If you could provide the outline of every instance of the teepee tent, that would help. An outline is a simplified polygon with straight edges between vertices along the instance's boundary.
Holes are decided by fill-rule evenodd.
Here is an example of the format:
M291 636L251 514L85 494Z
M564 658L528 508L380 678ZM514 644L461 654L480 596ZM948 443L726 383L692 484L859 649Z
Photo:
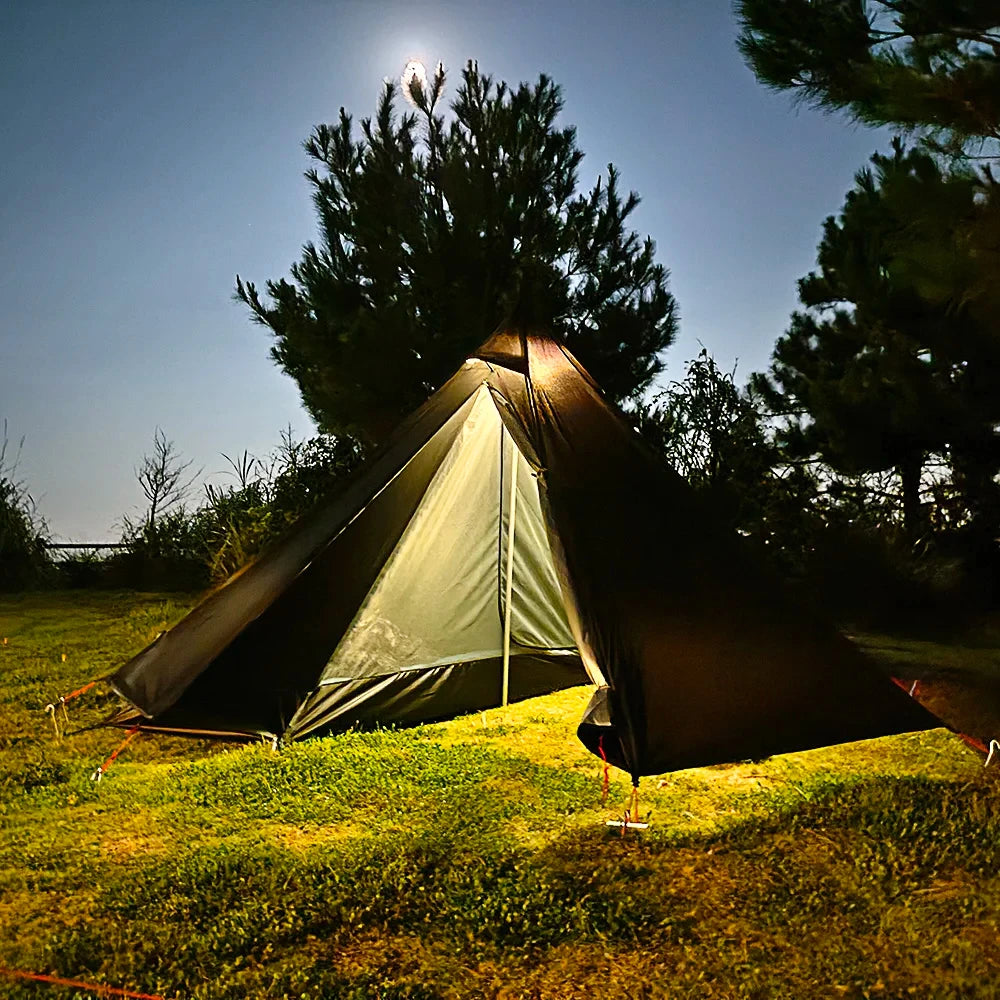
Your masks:
M650 453L566 348L543 332L515 326L500 330L399 430L384 449L331 503L304 519L286 539L221 588L109 679L136 711L141 728L221 735L270 735L293 739L365 724L413 723L472 711L590 681L599 687L578 734L587 746L637 776L933 727L939 724L832 629L795 608L737 540L719 532L685 483Z

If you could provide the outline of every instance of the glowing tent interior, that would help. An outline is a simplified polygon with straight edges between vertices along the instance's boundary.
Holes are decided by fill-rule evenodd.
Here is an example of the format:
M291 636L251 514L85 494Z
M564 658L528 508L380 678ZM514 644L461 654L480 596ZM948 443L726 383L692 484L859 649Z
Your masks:
M634 777L940 726L831 627L796 607L740 543L718 530L686 484L651 453L566 348L541 330L511 324L491 337L329 504L307 517L285 538L108 679L133 708L115 720L151 729L222 735L270 735L291 739L368 724L404 724L446 717L591 681L599 687L578 732L583 742Z

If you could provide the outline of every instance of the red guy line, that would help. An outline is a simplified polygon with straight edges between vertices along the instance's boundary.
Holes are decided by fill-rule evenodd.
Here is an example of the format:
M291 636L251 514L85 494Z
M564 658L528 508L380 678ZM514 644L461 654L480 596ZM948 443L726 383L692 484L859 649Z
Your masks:
M28 980L89 991L104 996L127 998L131 1000L167 1000L162 996L130 991L121 988L98 984L90 983L78 980L11 969L0 966L0 975L16 979Z

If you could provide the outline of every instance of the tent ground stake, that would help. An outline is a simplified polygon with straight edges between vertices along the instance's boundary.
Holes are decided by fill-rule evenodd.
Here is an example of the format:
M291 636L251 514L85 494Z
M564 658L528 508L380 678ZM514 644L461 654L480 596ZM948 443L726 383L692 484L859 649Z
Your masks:
M55 735L57 739L61 736L58 714L54 703L51 703L45 706L45 713L50 715L53 724Z
M60 697L53 702L45 706L44 711L51 716L57 738L65 734L69 723L67 703L72 700L84 694L95 686L99 682L95 680L88 683L66 695ZM66 658L64 653L62 658L64 662ZM62 719L60 723L60 712Z
M628 830L644 830L649 828L649 813L644 821L639 819L639 806L638 785L634 785L632 791L628 807L625 811L623 818L618 820L606 820L606 826L621 829L621 835L623 838Z

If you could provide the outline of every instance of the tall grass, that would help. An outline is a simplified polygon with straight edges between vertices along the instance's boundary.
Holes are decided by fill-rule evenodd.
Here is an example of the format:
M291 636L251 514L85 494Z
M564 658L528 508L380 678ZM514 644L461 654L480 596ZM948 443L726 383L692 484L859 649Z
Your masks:
M24 481L18 477L17 469L23 443L23 437L16 449L11 449L6 424L4 420L0 441L0 591L18 590L38 584L50 568L44 543L47 536L46 525L39 515L33 499Z

